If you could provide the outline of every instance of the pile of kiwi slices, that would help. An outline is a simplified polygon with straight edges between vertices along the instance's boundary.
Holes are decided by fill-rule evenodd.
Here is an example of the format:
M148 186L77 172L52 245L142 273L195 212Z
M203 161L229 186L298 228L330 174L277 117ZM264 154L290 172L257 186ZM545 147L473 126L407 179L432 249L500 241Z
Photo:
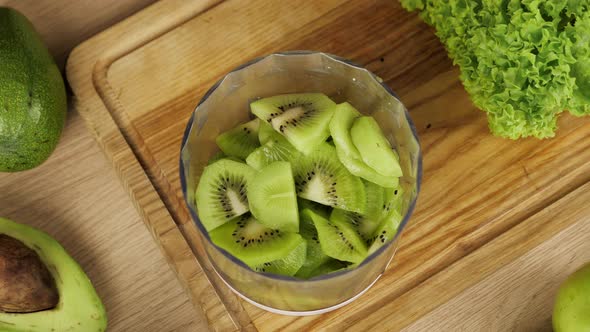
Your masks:
M305 93L281 95L260 99L250 104L251 111L257 118L217 136L216 142L221 150L203 171L196 192L196 201L199 217L214 243L258 272L293 276L305 279L356 266L370 254L393 238L401 220L402 191L399 182L402 172L398 156L374 119L369 116L363 116L349 103L336 104L322 93Z

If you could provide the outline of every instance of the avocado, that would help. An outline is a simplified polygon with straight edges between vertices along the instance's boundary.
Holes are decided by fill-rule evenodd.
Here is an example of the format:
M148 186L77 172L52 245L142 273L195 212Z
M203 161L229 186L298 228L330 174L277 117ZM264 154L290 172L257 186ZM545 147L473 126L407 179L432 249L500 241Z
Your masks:
M47 234L34 228L5 219L0 217L0 235L5 236L0 243L0 284L3 288L0 292L0 309L12 312L0 312L0 331L12 332L37 331L61 331L82 332L105 331L107 324L105 308L87 276L81 268L59 243ZM21 264L12 264L21 266L19 271L7 268L10 258L21 257ZM31 298L30 294L36 294L33 298L43 303L30 303L26 302L6 304L10 300ZM51 276L50 280L34 261L37 256ZM33 285L29 291L23 290L22 284ZM6 241L6 236L23 244L15 246L14 241ZM31 254L23 251L23 246L35 252ZM26 312L31 308L39 309L46 308L35 312ZM52 294L52 289L57 290L57 299ZM21 267L30 261L29 268ZM45 295L38 296L40 288ZM10 280L20 280L13 284ZM32 280L29 282L21 281L23 279ZM6 288L14 288L7 292Z
M53 59L32 25L23 15L12 9L0 7L0 172L14 172L33 168L44 162L56 147L65 122L67 110L67 99L63 79Z

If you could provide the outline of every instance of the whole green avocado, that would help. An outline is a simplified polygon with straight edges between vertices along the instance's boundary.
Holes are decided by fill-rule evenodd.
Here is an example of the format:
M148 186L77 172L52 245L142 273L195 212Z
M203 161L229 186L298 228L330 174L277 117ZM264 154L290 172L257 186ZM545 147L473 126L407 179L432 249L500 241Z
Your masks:
M0 171L9 172L21 171L33 168L44 162L57 146L66 119L67 101L63 79L53 59L32 25L23 15L13 9L0 7Z

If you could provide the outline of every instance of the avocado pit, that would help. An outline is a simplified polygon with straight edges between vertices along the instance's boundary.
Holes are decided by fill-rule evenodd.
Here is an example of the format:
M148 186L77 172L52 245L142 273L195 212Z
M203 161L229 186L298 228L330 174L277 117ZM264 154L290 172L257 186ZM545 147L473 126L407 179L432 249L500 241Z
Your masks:
M59 294L56 287L55 282L51 274L36 252L20 241L5 234L0 234L0 311L11 313L27 313L50 309L55 307L59 301Z

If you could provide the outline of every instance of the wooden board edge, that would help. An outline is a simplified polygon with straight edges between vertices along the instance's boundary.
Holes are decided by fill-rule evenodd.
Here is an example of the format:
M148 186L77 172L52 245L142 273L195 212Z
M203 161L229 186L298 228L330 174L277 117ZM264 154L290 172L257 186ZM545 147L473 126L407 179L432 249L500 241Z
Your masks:
M194 255L194 250L188 242L182 229L178 228L176 224L121 130L112 115L116 110L110 108L101 96L97 85L112 63L132 50L158 37L218 3L219 0L204 1L197 4L175 0L158 2L124 21L106 30L76 47L67 62L66 71L68 80L77 99L76 107L103 151L114 167L121 181L146 225L182 284L187 291L196 310L203 312L211 328L222 330L234 329L247 330L255 330L254 325L237 298L228 289L219 287L220 281L215 282L210 269L204 268L203 262L198 262L198 256ZM174 6L180 14L167 16L163 23L159 25L153 24L161 10L166 10L170 6ZM143 25L146 21L152 22L149 29L141 29L141 37L134 33L131 37L125 32ZM187 251L191 253L192 261L178 258L184 256ZM132 38L141 42L135 41L124 47L124 42ZM115 100L111 99L111 107L118 107ZM225 311L220 318L219 307ZM113 46L112 39L120 40Z

